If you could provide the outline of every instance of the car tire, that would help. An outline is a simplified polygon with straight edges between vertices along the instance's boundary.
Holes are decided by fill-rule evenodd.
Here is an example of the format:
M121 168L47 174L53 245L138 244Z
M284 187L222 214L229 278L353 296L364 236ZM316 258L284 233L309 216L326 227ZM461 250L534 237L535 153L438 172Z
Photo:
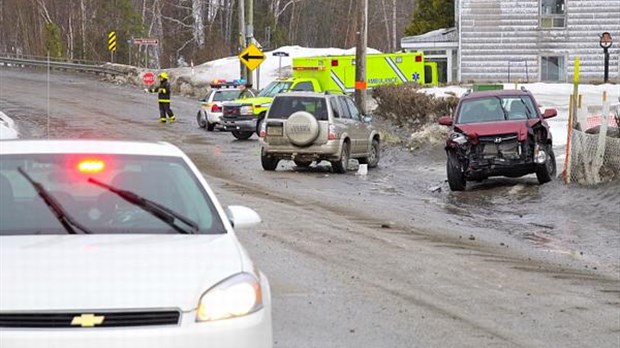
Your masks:
M312 163L313 161L304 160L300 160L294 159L296 160L293 160L296 166L301 167L309 167Z
M544 164L540 165L537 165L536 172L537 179L540 185L551 181L555 177L557 170L554 152L549 144L547 147L547 153L548 157Z
M346 173L348 169L348 165L350 154L350 148L349 143L345 141L342 146L341 154L339 160L333 161L331 162L333 170L335 173L344 174Z
M250 138L254 133L255 132L243 131L236 131L236 130L231 132L234 137L240 140L246 140Z
M260 130L265 117L265 113L261 113L258 118L256 124L256 132L257 136L260 136Z
M269 171L275 171L278 165L279 161L279 160L268 155L264 153L264 148L261 148L261 163L264 170Z
M311 145L318 137L320 130L319 124L315 117L311 113L304 111L297 111L290 115L284 125L284 131L291 144L302 147Z
M380 144L378 139L373 139L369 151L369 156L367 157L360 158L359 161L360 164L367 164L369 168L373 168L377 167L380 157Z
M462 168L462 164L460 163L456 154L454 151L447 151L447 175L449 186L451 191L464 191L466 188L466 180L465 175Z
M197 116L197 123L200 128L204 128L207 126L207 122L205 117L203 117L202 112L203 111L198 111Z

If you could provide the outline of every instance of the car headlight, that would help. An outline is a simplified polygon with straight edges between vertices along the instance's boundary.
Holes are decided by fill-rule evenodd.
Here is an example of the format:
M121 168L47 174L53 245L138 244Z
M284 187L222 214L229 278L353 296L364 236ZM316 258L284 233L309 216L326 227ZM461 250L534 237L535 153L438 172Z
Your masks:
M253 113L253 107L250 105L246 105L248 106L242 106L240 109L240 114L243 115L252 115Z
M466 144L468 140L467 138L464 134L456 132L455 132L450 135L451 140L457 144L460 145Z
M197 322L211 321L243 316L254 312L262 308L263 304L262 299L262 293L259 280L251 274L247 273L239 273L217 284L205 292L201 297L198 306L196 317Z

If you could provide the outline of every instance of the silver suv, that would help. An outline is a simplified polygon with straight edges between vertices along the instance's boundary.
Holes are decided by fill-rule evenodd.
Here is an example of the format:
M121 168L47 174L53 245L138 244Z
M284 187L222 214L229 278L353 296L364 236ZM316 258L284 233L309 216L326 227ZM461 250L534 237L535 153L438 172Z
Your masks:
M347 173L349 159L356 158L360 164L367 164L369 168L377 167L380 156L380 134L370 123L373 117L361 114L351 98L343 95L311 92L289 92L276 95L260 127L261 161L264 169L271 171L276 169L280 160L293 160L297 166L306 167L311 165L313 161L330 160L334 172Z

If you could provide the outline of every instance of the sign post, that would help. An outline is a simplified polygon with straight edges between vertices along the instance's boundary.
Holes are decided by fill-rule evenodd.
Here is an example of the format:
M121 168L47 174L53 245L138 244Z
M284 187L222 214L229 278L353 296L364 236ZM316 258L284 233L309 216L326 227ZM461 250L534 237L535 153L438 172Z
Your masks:
M605 32L601 34L599 43L602 48L603 48L604 52L604 83L608 83L609 77L609 54L608 49L612 46L613 42L612 38L609 32Z
M282 57L288 57L289 55L288 53L284 52L273 52L272 55L275 56L279 57L279 65L278 74L278 78L282 78L281 74L282 64Z
M133 38L132 40L134 45L139 45L140 47L139 52L142 46L147 46L146 51L146 55L145 59L146 59L145 63L145 67L148 68L148 46L158 46L159 44L159 39L155 38Z

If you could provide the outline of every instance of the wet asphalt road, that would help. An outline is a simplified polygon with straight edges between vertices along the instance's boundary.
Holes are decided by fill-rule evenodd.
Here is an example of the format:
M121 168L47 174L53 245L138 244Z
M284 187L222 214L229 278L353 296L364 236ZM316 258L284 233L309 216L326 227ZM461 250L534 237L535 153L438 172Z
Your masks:
M261 169L257 137L237 142L229 133L207 132L196 127L197 100L174 96L172 106L179 120L171 125L158 124L155 95L145 95L138 87L114 86L90 76L52 73L48 84L45 72L0 69L0 109L17 121L23 138L44 138L56 138L107 138L169 141L184 150L199 166L224 205L243 204L257 210L265 222L256 230L237 232L258 266L271 278L274 306L274 346L283 347L617 347L620 343L620 184L609 184L594 188L566 186L556 181L539 187L534 176L515 179L492 179L476 185L466 192L450 193L445 180L445 158L440 147L411 153L395 147L384 148L379 168L365 176L332 174L325 163L302 171L290 163L282 163L276 172L266 172Z

